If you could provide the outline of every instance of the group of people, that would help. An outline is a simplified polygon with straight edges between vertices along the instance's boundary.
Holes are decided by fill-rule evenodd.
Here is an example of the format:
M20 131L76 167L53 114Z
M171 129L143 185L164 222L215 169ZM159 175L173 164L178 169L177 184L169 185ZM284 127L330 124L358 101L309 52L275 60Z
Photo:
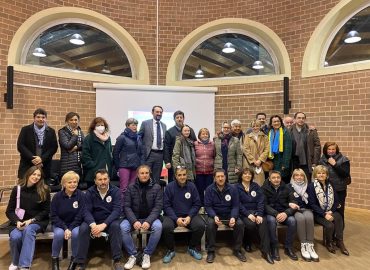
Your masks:
M131 118L127 119L124 130L112 148L108 123L101 117L94 118L85 137L79 125L79 114L71 112L66 115L66 126L58 131L61 157L62 190L55 195L51 203L49 190L43 181L49 177L51 160L58 147L55 131L46 122L47 112L38 108L34 113L34 123L21 129L17 144L21 157L18 175L21 180L12 191L6 214L11 222L10 239L12 262L8 269L27 269L31 266L36 234L44 231L49 221L49 212L55 235L52 246L52 270L59 270L59 254L64 239L72 239L72 258L68 269L85 269L90 238L105 237L110 241L114 269L131 269L137 262L145 269L150 268L150 259L162 235L167 250L162 262L169 263L175 255L173 231L175 227L188 227L192 232L187 253L198 260L202 259L200 240L205 230L207 242L207 263L215 260L215 243L217 228L223 224L233 228L233 254L241 261L247 261L241 246L249 253L252 249L252 231L258 229L262 256L269 264L280 260L276 230L277 223L285 224L288 228L285 243L285 254L294 260L298 259L292 247L296 231L301 243L301 257L308 261L319 261L313 242L313 222L321 224L326 228L326 248L334 254L336 245L343 254L350 255L343 242L345 200L350 179L350 166L348 158L342 155L337 144L333 142L325 143L321 157L321 146L318 134L315 128L306 124L306 115L302 112L295 113L294 119L273 115L268 126L265 113L258 113L248 129L243 133L239 119L223 123L221 131L212 139L208 128L202 128L196 137L194 130L184 123L185 115L181 110L174 113L175 126L169 129L161 120L163 110L162 106L153 106L152 111L153 118L143 122L138 132L138 120ZM151 236L143 252L137 250L131 236L132 230L149 231ZM168 184L164 192L158 183L163 165L168 169ZM120 177L120 189L109 183L114 167ZM122 267L122 245L130 256L127 263ZM88 187L86 194L78 189L81 183ZM199 209L204 206L206 215L199 215Z

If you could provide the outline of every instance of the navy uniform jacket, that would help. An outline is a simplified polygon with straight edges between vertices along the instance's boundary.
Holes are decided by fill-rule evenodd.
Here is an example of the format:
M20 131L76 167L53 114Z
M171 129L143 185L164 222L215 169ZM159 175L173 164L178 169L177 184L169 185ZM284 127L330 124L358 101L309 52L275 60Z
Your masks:
M201 205L199 194L194 183L187 181L184 187L180 186L177 181L171 181L166 187L164 194L164 214L176 222L179 217L185 217L189 216L192 218L197 215Z
M249 188L249 192L246 192L242 183L238 183L237 186L238 191L239 195L240 207L240 216L243 217L248 217L250 214L260 216L264 216L264 196L263 192L261 188L257 183L251 182Z
M67 194L66 194L64 190L60 191L54 195L51 204L51 219L52 225L63 229L64 230L68 229L72 230L77 227L82 223L85 203L85 194L81 191L76 189L70 198Z
M226 183L222 191L219 191L215 183L211 184L213 185L208 186L205 192L204 204L207 213L209 217L213 218L217 216L221 219L228 219L233 218L237 219L239 215L239 198L237 189L233 185Z
M86 193L86 201L84 215L84 221L88 224L94 223L99 224L104 223L108 226L114 221L119 219L122 213L121 208L121 193L119 188L110 184L109 183L109 188L103 200L97 190L97 186L95 185L89 188Z

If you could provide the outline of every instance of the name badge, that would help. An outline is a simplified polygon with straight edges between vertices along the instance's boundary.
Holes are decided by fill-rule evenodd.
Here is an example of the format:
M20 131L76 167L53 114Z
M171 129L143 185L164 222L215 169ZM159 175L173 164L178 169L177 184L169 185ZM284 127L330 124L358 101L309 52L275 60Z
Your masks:
M78 207L78 201L74 201L76 202L73 202L73 208L77 209Z
M252 191L251 194L252 197L256 197L256 191Z
M231 199L231 195L227 194L225 197L225 199L226 201L230 201Z
M190 192L186 192L185 194L185 198L188 199L192 198L191 197L191 196Z
M109 196L106 198L106 202L110 203L112 201L112 197L110 196Z

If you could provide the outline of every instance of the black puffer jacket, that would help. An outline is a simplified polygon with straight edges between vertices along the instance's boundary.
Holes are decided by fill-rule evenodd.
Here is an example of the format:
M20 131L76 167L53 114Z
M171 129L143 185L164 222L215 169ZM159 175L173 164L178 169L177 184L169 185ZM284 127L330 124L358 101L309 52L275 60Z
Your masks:
M347 185L345 179L350 176L350 162L348 158L339 152L339 153L332 157L335 159L336 163L333 167L328 161L329 157L324 154L321 158L319 162L319 164L323 165L328 168L329 172L329 181L332 185L335 191L343 191L347 189Z
M293 203L297 204L292 190L289 185L287 185L282 181L277 191L273 186L269 180L266 180L262 187L265 197L265 210L266 214L270 215L275 216L284 211L289 217L295 214L296 210L289 207L289 203Z
M67 127L64 127L58 131L59 143L61 151L60 164L60 169L61 177L65 173L69 171L73 171L81 175L82 169L81 163L82 153L81 154L82 148L82 144L84 137L84 135L81 130L81 137L82 139L80 143L78 140L78 136L73 134L69 131ZM77 151L70 152L75 146L79 147ZM78 161L78 154L80 154L80 161Z
M141 186L138 179L137 179L135 183L129 186L125 194L124 211L127 218L131 224L135 223L139 218L140 208L143 205L142 198L143 187ZM150 224L160 217L159 216L163 208L163 192L159 184L154 184L151 179L149 185L145 187L147 191L146 197L148 210L147 211L149 214L144 220Z

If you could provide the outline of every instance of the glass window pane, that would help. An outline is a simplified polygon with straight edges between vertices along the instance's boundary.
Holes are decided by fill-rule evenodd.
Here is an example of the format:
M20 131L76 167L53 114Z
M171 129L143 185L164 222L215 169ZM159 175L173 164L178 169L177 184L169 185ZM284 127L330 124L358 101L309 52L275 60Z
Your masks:
M187 60L183 70L182 79L207 78L217 78L228 77L245 76L266 75L277 74L276 68L270 54L259 42L252 38L242 34L234 33L227 33L214 36L208 39L195 48Z
M370 27L370 7L367 7L359 12L345 23L336 34L330 45L325 58L324 63L321 64L325 67L332 66L354 62L362 61L370 59L370 35L369 31Z
M25 64L45 66L55 68L106 74L127 77L132 77L132 71L127 56L117 42L104 32L91 26L77 23L64 23L52 27L42 33L32 43L26 57Z

